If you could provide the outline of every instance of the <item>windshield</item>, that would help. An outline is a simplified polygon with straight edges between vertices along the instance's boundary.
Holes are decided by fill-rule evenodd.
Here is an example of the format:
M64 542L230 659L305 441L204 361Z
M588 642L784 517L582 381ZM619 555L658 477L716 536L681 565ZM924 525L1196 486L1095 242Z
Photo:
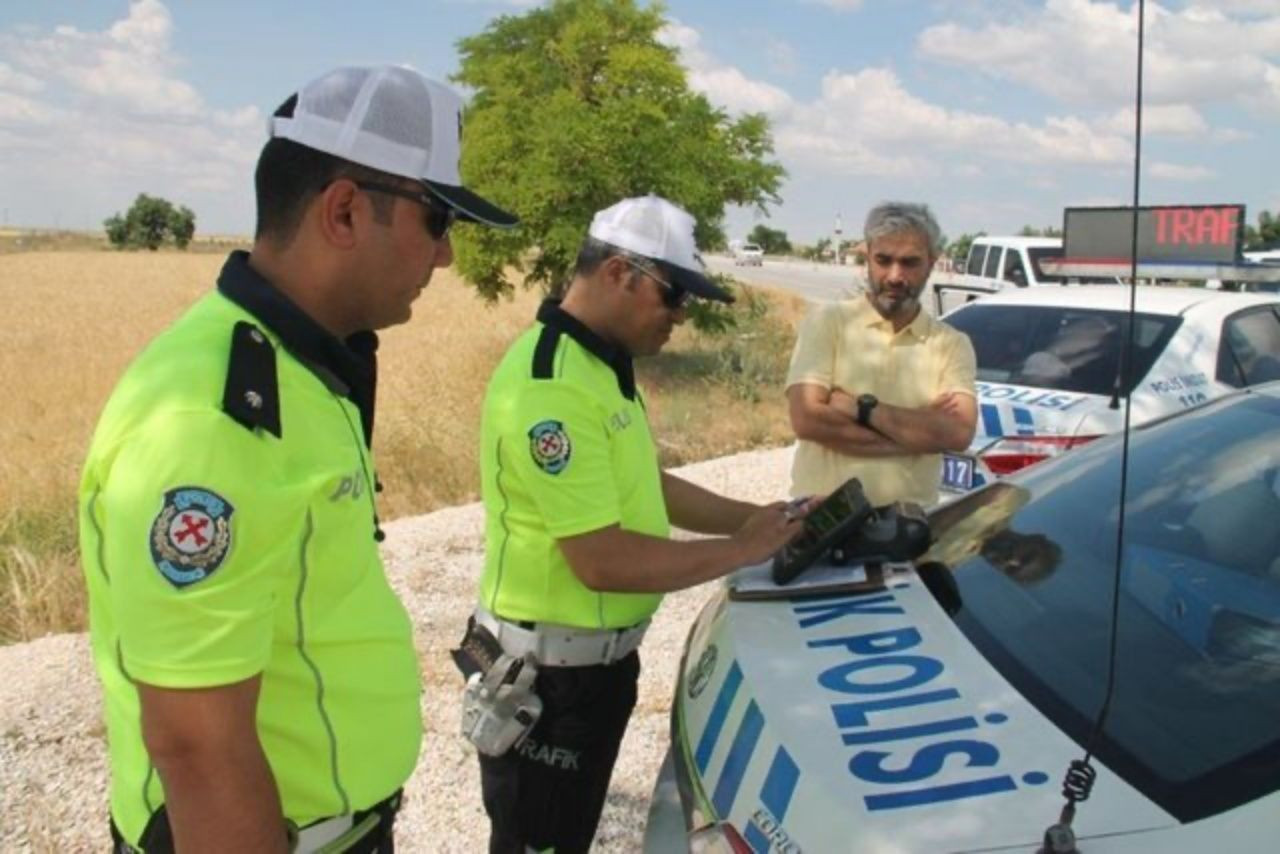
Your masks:
M1133 432L1120 592L1116 689L1106 727L1096 751L1101 761L1181 821L1195 820L1252 800L1280 785L1280 486L1280 397L1246 394ZM1116 538L1120 436L1073 451L1061 464L1038 467L1014 481L1002 481L932 513L935 543L923 560L949 566L958 598L950 607L961 630L1025 697L1083 746L1105 694ZM1081 508L1088 508L1095 523L1081 524Z
M1123 312L1031 305L986 305L975 302L947 315L947 323L968 335L974 346L977 362L977 380L986 382L1011 383L1084 394L1111 395L1118 372L1120 352L1127 334L1127 315ZM1176 316L1139 314L1137 318L1134 370L1131 374L1131 389L1144 377L1182 321Z

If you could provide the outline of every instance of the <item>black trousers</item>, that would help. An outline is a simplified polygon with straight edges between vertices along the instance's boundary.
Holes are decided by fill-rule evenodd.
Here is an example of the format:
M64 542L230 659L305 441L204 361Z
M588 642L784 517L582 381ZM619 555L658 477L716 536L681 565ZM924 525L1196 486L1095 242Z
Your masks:
M584 667L541 667L534 688L543 703L542 715L527 739L500 758L479 755L484 806L491 822L490 854L523 854L530 848L537 851L552 849L558 854L586 854L594 837L622 739L636 700L640 668L638 652L612 664Z

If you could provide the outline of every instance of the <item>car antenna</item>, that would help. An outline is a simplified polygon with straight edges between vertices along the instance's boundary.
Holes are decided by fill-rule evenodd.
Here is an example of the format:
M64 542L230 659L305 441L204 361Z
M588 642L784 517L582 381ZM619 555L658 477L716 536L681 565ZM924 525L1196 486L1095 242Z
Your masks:
M1137 226L1141 168L1142 111L1145 0L1137 0L1138 14L1132 219L1131 223L1130 298L1126 341L1120 357L1112 403L1112 409L1118 407L1122 389L1125 400L1119 490L1119 503L1106 684L1103 700L1085 744L1085 757L1070 762L1063 781L1062 793L1066 801L1056 823L1046 828L1039 854L1073 854L1077 851L1075 834L1072 828L1077 804L1089 799L1096 776L1092 761L1094 749L1105 725L1115 688L1120 587L1125 523L1132 406L1132 389L1129 382L1136 332L1136 301L1138 250Z

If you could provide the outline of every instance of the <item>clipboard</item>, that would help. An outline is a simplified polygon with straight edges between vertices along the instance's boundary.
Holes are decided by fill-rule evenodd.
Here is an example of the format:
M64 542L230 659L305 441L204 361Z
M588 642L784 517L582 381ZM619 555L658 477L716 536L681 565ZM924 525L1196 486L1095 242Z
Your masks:
M906 584L913 572L911 563L874 562L850 564L839 566L824 562L812 565L789 583L781 585L774 582L771 561L744 567L727 577L728 597L736 601L766 601L845 593L871 593Z

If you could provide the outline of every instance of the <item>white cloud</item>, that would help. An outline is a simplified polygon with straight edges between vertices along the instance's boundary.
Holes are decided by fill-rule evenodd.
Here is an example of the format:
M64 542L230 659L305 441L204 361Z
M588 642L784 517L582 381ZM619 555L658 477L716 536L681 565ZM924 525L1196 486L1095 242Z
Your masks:
M1170 104L1144 107L1142 118L1143 135L1157 135L1185 137L1202 135L1209 130L1209 125L1202 115L1194 108L1185 104ZM1135 127L1134 108L1125 106L1100 121L1099 127L1113 133L1133 135Z
M17 71L5 62L0 62L0 90L6 90L28 94L39 92L44 86L38 78Z
M183 63L172 47L173 22L168 10L159 0L135 0L125 16L101 31L87 31L64 25L45 31L17 30L0 34L0 121L8 132L0 142L0 184L25 187L36 198L24 206L38 209L43 197L57 198L60 212L81 204L83 212L70 218L78 224L95 223L113 210L127 205L137 191L156 192L201 211L197 199L225 206L224 194L246 198L251 188L248 177L264 138L262 113L253 105L214 110L177 71ZM97 199L85 199L85 177L93 177ZM95 206L112 205L106 212Z
M919 37L917 47L922 56L1030 87L1066 103L1123 105L1134 100L1136 67L1137 3L1122 10L1117 4L1098 0L1047 0L1044 6L1017 19L974 27L949 22L928 27ZM1148 7L1144 65L1144 98L1148 104L1198 104L1228 100L1260 100L1259 106L1280 110L1280 91L1275 91L1273 56L1280 52L1280 17L1258 20L1233 19L1222 13L1250 6L1257 12L1276 4L1204 3L1175 11L1152 2Z
M1096 129L1077 117L1049 117L1039 124L1009 121L996 116L949 109L927 102L908 91L892 70L872 67L853 74L832 72L824 78L821 97L817 101L793 108L788 134L778 133L779 150L819 156L850 146L869 152L863 157L832 158L833 164L851 172L873 174L887 163L909 171L932 173L937 154L962 155L968 160L1120 166L1131 154L1131 146L1125 137ZM891 152L893 156L873 156L875 152Z
M29 71L46 79L58 80L104 103L142 114L197 116L202 106L200 97L190 85L172 76L176 61L170 47L172 20L167 8L158 0L137 0L130 6L127 18L116 22L103 32L84 32L69 26L58 26L50 35L13 44L12 57Z
M706 95L711 102L731 112L764 112L776 115L787 111L792 103L791 97L781 88L762 81L753 80L736 67L719 62L702 48L700 34L693 28L671 19L658 35L660 42L679 51L681 64L686 68L690 87Z
M1232 14L1264 16L1262 15L1280 15L1280 0L1199 0L1192 5L1203 8L1223 11Z
M1162 162L1156 162L1148 164L1147 169L1151 177L1176 181L1191 182L1205 180L1215 177L1214 171L1206 167Z

